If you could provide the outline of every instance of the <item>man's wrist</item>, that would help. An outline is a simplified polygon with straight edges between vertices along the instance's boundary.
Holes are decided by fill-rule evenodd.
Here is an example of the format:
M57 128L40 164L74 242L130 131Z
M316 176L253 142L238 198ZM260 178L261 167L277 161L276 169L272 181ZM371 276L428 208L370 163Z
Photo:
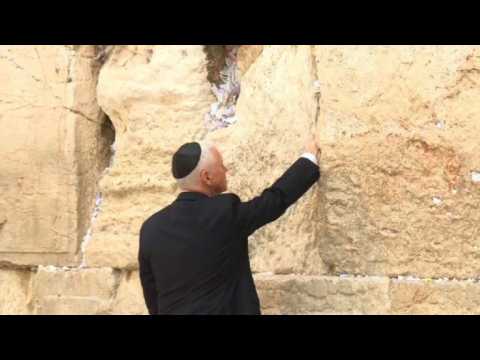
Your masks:
M308 152L305 153L300 156L303 158L305 158L311 161L315 164L318 165L318 160L316 155L312 153Z

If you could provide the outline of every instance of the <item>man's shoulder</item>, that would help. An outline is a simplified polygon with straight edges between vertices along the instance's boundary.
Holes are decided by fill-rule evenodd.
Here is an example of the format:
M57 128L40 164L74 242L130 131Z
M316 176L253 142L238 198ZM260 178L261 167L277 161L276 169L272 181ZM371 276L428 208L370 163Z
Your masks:
M215 201L222 202L220 203L234 204L239 203L241 200L238 195L237 195L233 193L225 193L216 196L212 198Z
M171 208L171 204L164 208L154 213L147 218L142 224L140 230L141 235L145 230L154 225L158 223L170 209Z
M207 198L201 201L198 211L204 211L209 213L212 218L222 219L236 213L238 206L241 201L239 197L235 194L231 193L224 193L211 197Z

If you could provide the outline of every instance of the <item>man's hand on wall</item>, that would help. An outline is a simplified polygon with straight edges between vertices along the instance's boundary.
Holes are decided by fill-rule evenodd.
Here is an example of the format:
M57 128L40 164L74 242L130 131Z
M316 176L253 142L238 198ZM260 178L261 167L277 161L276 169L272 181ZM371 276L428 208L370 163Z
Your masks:
M306 152L313 154L317 157L318 160L320 160L321 154L321 149L318 145L315 139L315 137L314 135L310 135L305 145L305 148Z

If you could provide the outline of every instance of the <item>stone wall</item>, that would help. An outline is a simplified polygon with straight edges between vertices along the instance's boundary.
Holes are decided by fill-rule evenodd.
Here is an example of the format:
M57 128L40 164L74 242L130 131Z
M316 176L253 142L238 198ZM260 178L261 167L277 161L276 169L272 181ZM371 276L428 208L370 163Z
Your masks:
M221 49L201 46L116 46L105 48L97 46L3 46L0 51L0 152L3 160L0 169L0 314L145 314L137 266L138 232L143 220L172 201L179 192L169 173L172 153L187 140L209 139L217 143L230 170L229 188L246 200L260 193L300 155L306 135L313 130L322 146L321 180L278 221L260 230L250 238L250 255L263 310L267 314L378 314L455 313L476 314L480 312L480 227L480 121L480 87L480 49L476 46L254 46L242 46L237 54L241 91L236 108L236 120L230 127L209 132L203 120L216 100L208 79L220 79L215 72L222 66ZM320 81L320 102L314 95L314 82Z

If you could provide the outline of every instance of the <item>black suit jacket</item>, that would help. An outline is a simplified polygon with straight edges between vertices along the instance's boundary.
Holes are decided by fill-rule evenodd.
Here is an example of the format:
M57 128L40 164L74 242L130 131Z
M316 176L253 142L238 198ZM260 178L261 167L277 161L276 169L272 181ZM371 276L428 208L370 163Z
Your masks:
M146 304L150 314L260 314L260 304L251 272L248 251L248 236L261 227L277 219L319 179L320 173L317 165L305 158L300 158L270 187L259 196L247 202L242 202L239 197L233 194L223 194L211 198L199 193L182 192L174 202L145 221L140 232L139 261L140 277Z

